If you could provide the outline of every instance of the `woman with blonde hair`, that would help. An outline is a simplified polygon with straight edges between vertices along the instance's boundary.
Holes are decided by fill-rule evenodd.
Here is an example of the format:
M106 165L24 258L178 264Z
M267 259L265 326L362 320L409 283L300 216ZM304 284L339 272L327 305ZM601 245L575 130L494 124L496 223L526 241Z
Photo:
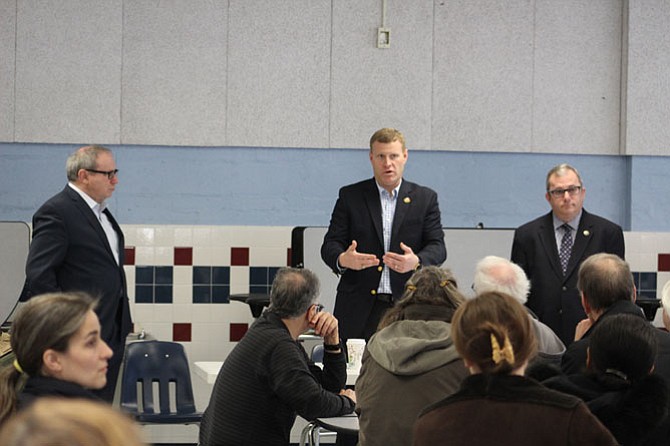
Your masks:
M112 355L112 351L100 337L100 325L95 311L96 301L84 293L51 293L31 298L19 311L12 324L10 342L15 358L13 365L0 371L0 424L17 410L30 405L35 399L45 396L57 396L74 398L98 399L89 389L99 389L105 386L108 361Z
M415 272L407 282L403 296L382 318L378 330L371 338L364 353L360 375L356 383L357 403L356 410L359 414L359 446L398 444L411 444L413 423L422 408L457 390L461 382L468 374L454 347L450 333L452 316L464 299L451 272L434 266L429 266Z
M4 446L39 446L43 445L56 446L142 446L146 444L142 440L139 428L130 418L104 403L80 399L69 399L48 397L41 399L27 409L9 419L0 431L0 444Z
M452 334L455 345L471 375L464 380L459 391L425 409L417 420L414 429L414 446L441 444L456 446L467 446L535 444L550 446L585 444L592 446L611 446L619 444L605 427L591 414L585 404L578 398L547 389L537 382L523 376L527 364L536 352L536 342L530 319L522 305L509 295L488 291L468 301L457 310L452 322Z

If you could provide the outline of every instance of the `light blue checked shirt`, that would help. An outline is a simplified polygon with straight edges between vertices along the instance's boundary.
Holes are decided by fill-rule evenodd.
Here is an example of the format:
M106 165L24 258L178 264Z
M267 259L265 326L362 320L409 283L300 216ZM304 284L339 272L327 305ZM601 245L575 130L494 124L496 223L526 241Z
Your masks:
M377 183L376 184L380 194L380 199L382 211L383 237L384 247L385 254L390 248L390 241L398 194L402 179L397 187L393 189L391 194ZM390 272L388 267L384 265L380 281L377 292L383 294L392 294L390 279Z

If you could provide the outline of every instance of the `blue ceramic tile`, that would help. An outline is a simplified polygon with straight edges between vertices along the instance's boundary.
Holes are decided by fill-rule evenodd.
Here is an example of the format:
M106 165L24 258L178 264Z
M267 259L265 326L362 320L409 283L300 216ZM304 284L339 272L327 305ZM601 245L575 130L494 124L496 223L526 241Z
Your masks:
M212 267L212 279L211 283L218 285L230 285L230 267Z
M657 272L641 272L639 282L639 289L647 291L656 290L657 286Z
M250 285L249 290L250 293L259 294L269 294L270 290L270 287L266 285Z
M193 285L193 303L211 303L211 286L207 285Z
M155 283L164 285L167 284L173 284L173 266L156 266L155 269Z
M267 285L268 271L268 267L250 267L249 274L249 285Z
M154 267L150 266L137 266L135 272L135 280L136 284L154 284Z
M268 270L268 285L271 285L273 282L276 275L280 268L278 267L270 267Z
M229 303L230 287L227 285L221 286L214 285L212 288L212 303Z
M153 303L153 285L136 285L135 290L135 303Z
M194 266L193 269L193 283L196 284L207 284L207 285L211 284L211 267L207 266Z
M172 285L156 285L154 292L154 303L173 303L173 289Z

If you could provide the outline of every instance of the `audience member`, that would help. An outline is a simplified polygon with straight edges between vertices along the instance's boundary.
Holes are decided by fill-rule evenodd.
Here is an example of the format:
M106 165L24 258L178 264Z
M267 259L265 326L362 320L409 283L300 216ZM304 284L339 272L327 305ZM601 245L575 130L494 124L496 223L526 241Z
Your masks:
M23 409L36 399L45 396L98 399L90 390L103 388L106 383L107 364L113 353L100 336L101 330L95 310L96 301L82 293L52 293L32 298L20 309L11 326L11 346L16 358L12 367L6 367L0 374L0 421L4 420L17 409ZM25 380L25 384L17 396L17 389Z
M601 320L617 314L630 314L646 320L642 309L635 304L636 296L636 290L629 264L614 254L599 253L590 257L583 262L579 270L578 285L582 302L587 318L578 324L575 335L576 342L570 345L563 356L561 367L564 373L569 374L579 373L583 371L586 364L587 350L591 333ZM655 373L665 378L666 382L670 384L670 334L661 330L655 330L658 346L655 364Z
M403 296L384 316L377 331L367 344L360 375L356 383L357 405L356 410L359 414L359 446L400 444L409 445L412 440L412 427L421 409L456 391L468 373L453 344L451 337L451 321L455 310L464 301L452 273L435 266L428 266L414 273L407 282Z
M486 292L497 292L510 295L522 304L526 304L531 285L522 268L507 259L495 256L487 256L477 263L475 271L473 285L475 293L480 294ZM550 327L538 320L535 314L528 307L524 307L529 314L533 327L538 346L538 358L552 362L560 363L560 359L565 350L565 345Z
M375 331L382 316L402 295L405 283L418 266L441 265L446 258L446 251L437 194L432 189L404 180L403 175L408 153L403 134L396 129L382 128L371 136L369 156L374 178L343 187L340 191L321 249L321 257L331 270L340 277L336 298L334 313L340 322L340 333L343 339L362 338L368 340Z
M552 328L566 345L572 342L576 324L585 317L576 285L578 268L582 261L594 253L607 252L624 257L624 239L621 227L601 217L587 212L583 207L586 190L578 171L568 164L559 164L547 173L545 198L551 207L551 212L517 228L514 235L511 260L523 268L532 285L527 304L543 323Z
M138 426L129 418L106 404L83 399L66 399L50 397L41 399L27 409L9 419L0 432L0 444L5 446L144 446Z
M664 327L666 331L670 331L670 281L665 283L665 284L662 290L661 296L662 310L662 319Z
M20 300L25 301L33 296L48 293L82 291L99 298L96 312L102 326L101 337L114 352L107 369L107 384L94 392L103 399L112 403L127 336L132 328L124 267L124 234L106 205L118 184L118 171L112 152L105 147L94 145L79 148L69 156L66 162L66 171L68 183L63 190L45 202L33 215L32 238L26 263L26 281Z
M216 380L208 407L203 416L200 432L200 446L225 445L287 445L296 414L310 421L318 417L338 416L353 412L355 405L355 393L351 390L343 390L346 382L346 361L340 344L337 319L329 313L321 311L321 306L316 301L319 291L319 282L315 274L305 269L282 268L278 271L271 289L270 307L258 319L226 359ZM298 336L311 328L324 339L323 371L311 362L303 348L297 341Z
M513 297L500 293L484 293L458 307L452 322L452 335L456 348L472 375L464 380L458 392L423 410L415 425L414 446L445 444L452 446L473 446L539 444L545 446L582 444L593 446L617 444L616 440L578 398L548 389L523 375L525 368L536 350L536 342L531 322L525 309Z
M591 333L586 362L587 369L585 373L569 375L560 375L543 382L547 387L576 396L586 402L590 410L610 431L621 444L626 446L670 444L670 438L666 436L662 439L654 436L656 429L660 428L667 416L668 408L668 388L663 378L652 374L657 347L656 329L643 318L629 314L618 314L604 319Z

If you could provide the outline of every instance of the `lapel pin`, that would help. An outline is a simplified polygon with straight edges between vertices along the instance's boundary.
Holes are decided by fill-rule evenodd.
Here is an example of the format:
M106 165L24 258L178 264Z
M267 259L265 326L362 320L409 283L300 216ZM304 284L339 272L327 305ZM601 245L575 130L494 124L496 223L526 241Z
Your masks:
M405 204L409 204L411 201L412 200L408 197L404 197L403 201Z
M590 231L588 230L584 230L583 233L583 235L588 237L590 235Z

